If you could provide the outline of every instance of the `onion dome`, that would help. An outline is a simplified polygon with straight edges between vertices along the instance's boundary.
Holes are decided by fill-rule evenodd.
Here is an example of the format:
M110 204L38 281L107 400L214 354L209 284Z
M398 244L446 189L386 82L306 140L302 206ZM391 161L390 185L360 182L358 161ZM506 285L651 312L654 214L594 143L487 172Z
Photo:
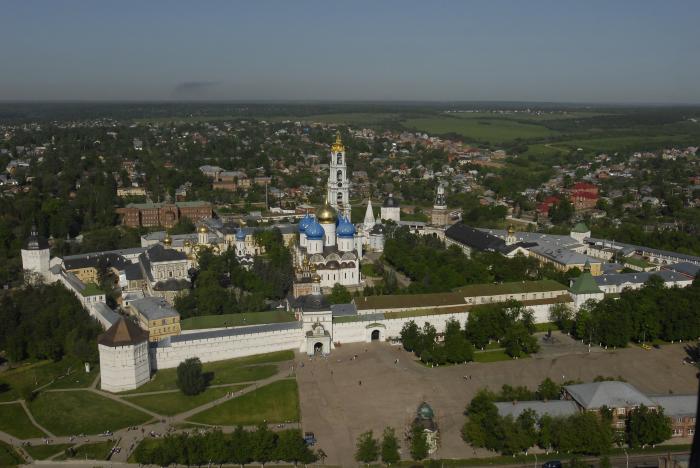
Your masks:
M35 225L32 225L30 235L27 239L24 246L26 250L37 250L48 249L49 247L48 241L43 237L38 234L38 231Z
M320 240L324 238L325 232L322 226L316 221L314 221L307 227L305 232L308 240Z
M376 235L383 234L384 234L384 227L380 224L375 224L375 226L371 229L370 234Z
M245 241L246 235L246 233L242 230L244 229L239 229L236 233L236 240L239 241Z
M384 201L382 206L385 207L399 207L399 204L397 200L393 197L393 194L389 194L387 198Z
M189 248L190 246L191 248L192 244L190 240L186 240L184 243L184 246Z
M167 246L173 245L172 244L172 237L171 239L170 235L166 235L166 236L163 241L163 244Z
M208 233L209 231L206 225L202 225L198 228L198 232L201 233Z
M298 226L299 232L301 233L305 232L306 228L313 222L313 219L307 214L299 221Z
M337 214L336 210L332 207L326 203L317 213L317 219L319 223L327 224L331 223L335 223L337 219Z
M336 232L339 237L350 238L354 237L356 231L354 226L348 219L343 216L341 216L339 220L338 226Z
M509 225L507 232L508 232L508 235L513 235L515 232L514 226L512 225L513 224Z

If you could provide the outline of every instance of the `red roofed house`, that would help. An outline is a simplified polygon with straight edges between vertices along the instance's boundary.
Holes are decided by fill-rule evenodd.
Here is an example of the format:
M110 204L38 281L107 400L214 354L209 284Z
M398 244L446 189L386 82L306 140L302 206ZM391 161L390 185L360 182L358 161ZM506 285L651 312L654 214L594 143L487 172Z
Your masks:
M570 192L570 200L576 211L589 210L595 208L599 197L598 192L598 186L585 182L577 182L572 188Z
M548 216L551 207L556 204L560 201L558 197L554 196L549 196L542 201L537 207L538 213L543 216Z

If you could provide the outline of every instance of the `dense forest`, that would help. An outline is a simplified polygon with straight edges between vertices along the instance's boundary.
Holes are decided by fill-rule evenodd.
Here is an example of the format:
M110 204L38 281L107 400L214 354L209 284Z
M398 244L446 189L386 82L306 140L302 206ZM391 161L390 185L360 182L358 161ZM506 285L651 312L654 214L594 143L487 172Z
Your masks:
M545 279L552 279L568 285L568 279L580 275L579 269L573 269L565 273L560 272L548 265L540 265L535 258L520 256L510 259L497 253L476 253L469 259L458 246L445 247L442 241L430 236L419 236L410 233L406 226L394 230L392 235L386 239L383 256L386 261L414 281L401 292L412 293L444 292L469 284Z
M60 284L29 286L0 293L0 320L2 324L0 336L0 349L6 350L6 356L12 363L28 359L51 359L57 361L65 357L74 357L82 361L97 362L97 348L95 340L101 329L98 323L92 319L74 295Z

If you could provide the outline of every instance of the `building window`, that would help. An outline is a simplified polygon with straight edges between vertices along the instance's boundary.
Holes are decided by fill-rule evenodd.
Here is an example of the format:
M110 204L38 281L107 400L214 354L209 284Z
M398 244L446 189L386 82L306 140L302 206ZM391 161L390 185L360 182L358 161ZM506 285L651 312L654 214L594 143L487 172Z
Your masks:
M622 408L618 408L617 410L617 414L620 415L625 415L625 409L623 406Z
M690 428L687 430L687 434L690 436L694 435L694 428Z

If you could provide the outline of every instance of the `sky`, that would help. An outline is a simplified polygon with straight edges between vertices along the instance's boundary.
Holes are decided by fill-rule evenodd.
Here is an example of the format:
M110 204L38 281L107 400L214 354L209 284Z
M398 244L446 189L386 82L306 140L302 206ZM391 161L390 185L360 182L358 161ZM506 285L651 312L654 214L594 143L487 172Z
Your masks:
M422 1L398 0L350 1L216 1L145 0L139 1L6 0L0 12L0 100L308 100L513 101L611 103L700 103L700 0L500 0Z

